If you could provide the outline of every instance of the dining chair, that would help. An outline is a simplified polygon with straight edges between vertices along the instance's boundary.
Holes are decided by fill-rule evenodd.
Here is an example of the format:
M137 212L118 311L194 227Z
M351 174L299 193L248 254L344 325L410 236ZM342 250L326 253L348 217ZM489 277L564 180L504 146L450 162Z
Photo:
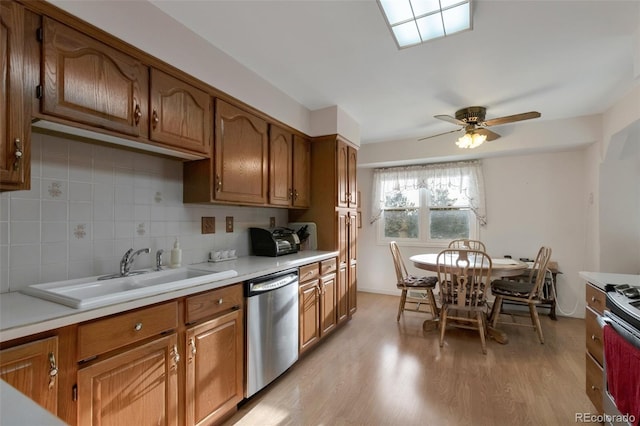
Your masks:
M466 249L477 250L481 251L486 252L486 248L484 243L478 240L464 239L457 239L451 241L448 246L448 248Z
M495 295L495 299L490 317L492 326L495 327L502 313L502 305L504 301L515 302L528 305L531 319L532 325L515 322L515 313L509 313L511 316L511 321L502 321L504 324L533 327L537 332L541 344L545 342L536 306L544 300L543 288L547 275L547 267L552 252L551 248L543 246L539 250L532 268L528 274L522 276L521 280L512 280L500 279L494 280L491 284L491 291Z
M481 339L482 351L486 355L487 312L486 295L490 281L492 269L492 260L484 251L467 249L459 249L447 248L439 253L437 259L437 270L440 287L441 308L440 313L440 347L443 347L447 323L451 320L456 327L478 330Z
M397 288L402 290L397 317L398 322L403 311L430 313L434 319L437 319L439 314L433 290L434 290L438 281L436 276L415 276L408 273L398 246L396 242L392 240L390 247L396 273L397 281ZM409 294L412 291L423 293L425 297L416 297ZM428 310L421 309L424 305ZM408 304L413 307L407 307Z

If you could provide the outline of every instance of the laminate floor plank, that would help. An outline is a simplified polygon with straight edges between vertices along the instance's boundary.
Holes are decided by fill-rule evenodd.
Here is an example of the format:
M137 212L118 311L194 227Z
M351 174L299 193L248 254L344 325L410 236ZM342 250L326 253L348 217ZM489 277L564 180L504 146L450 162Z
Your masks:
M585 393L585 320L561 317L556 322L541 314L545 343L541 345L533 328L498 325L508 334L509 343L504 346L488 338L486 355L482 354L479 336L476 331L449 328L445 336L445 345L440 349L438 331L422 331L423 314L406 313L396 322L398 297L360 292L358 296L358 310L351 321L338 329L303 357L286 373L262 391L243 403L236 414L226 422L224 426L313 425L565 425L576 423L576 413L596 413Z

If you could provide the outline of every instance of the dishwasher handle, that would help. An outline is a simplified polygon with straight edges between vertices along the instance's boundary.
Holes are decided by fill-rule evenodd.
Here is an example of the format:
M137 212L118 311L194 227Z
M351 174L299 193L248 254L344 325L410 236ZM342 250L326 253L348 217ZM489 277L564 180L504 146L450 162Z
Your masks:
M284 271L254 279L246 282L245 290L246 297L251 297L281 288L291 284L298 283L298 269L292 269L290 270Z

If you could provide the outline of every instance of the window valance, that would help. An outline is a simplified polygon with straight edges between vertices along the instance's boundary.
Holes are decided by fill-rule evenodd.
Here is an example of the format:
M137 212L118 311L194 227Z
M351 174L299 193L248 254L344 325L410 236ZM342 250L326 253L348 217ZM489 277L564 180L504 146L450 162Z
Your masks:
M471 161L385 168L375 169L373 177L372 212L372 224L380 218L386 195L395 191L423 188L434 190L445 189L454 189L462 194L481 225L485 225L487 220L485 206L484 183L481 161Z

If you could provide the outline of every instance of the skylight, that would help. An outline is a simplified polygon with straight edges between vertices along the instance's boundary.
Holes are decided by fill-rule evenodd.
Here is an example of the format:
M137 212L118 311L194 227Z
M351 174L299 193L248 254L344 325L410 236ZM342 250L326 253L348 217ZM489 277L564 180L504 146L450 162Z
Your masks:
M416 45L431 40L448 36L460 32L472 29L471 10L471 0L377 0L399 48L404 48Z

